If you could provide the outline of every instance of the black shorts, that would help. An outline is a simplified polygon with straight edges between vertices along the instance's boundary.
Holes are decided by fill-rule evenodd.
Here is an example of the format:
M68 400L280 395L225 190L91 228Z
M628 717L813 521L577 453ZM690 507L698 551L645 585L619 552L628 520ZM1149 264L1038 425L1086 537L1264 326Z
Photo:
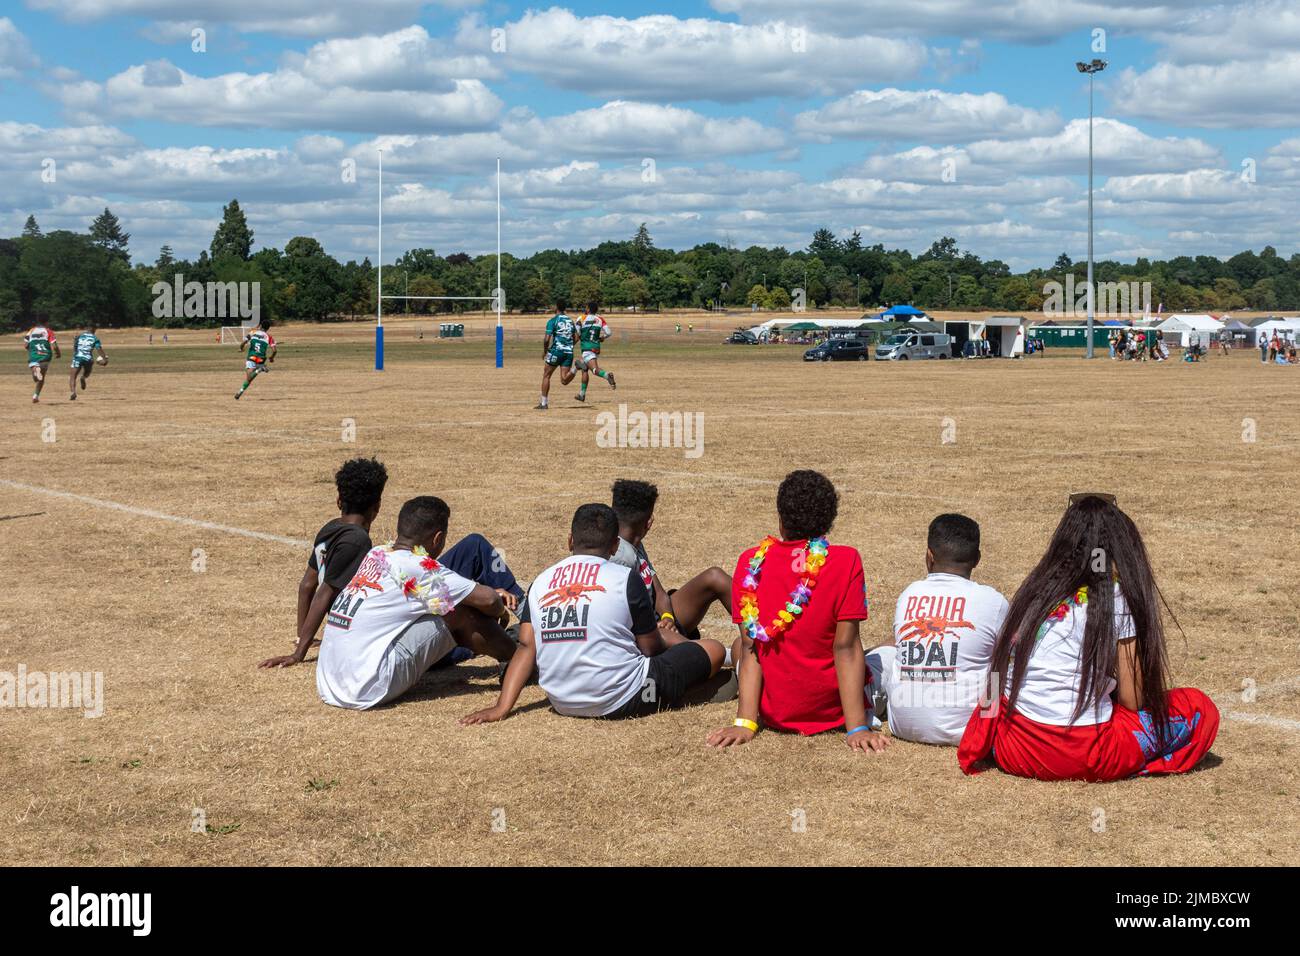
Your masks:
M612 713L605 715L605 719L622 719L652 714L661 710L681 706L689 688L708 679L713 668L708 653L696 642L687 642L671 646L662 653L650 658L646 684L626 703Z

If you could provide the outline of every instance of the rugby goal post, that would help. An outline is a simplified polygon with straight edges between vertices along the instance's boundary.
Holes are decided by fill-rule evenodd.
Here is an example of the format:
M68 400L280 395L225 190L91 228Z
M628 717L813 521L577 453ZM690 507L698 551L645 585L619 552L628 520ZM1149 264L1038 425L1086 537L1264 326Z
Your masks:
M496 159L496 286L490 296L430 296L384 295L382 282L383 268L382 240L383 236L383 177L382 146L377 149L378 165L377 240L376 324L375 329L375 371L383 371L384 365L383 300L423 301L482 301L491 302L496 315L495 342L495 367L503 368L504 344L502 317L505 305L501 276L501 210L500 187L500 159Z

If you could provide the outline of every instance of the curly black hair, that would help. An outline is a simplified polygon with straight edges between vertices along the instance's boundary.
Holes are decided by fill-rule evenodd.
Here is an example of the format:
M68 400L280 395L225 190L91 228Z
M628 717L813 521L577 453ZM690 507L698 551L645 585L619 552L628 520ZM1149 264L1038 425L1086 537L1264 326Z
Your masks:
M626 525L634 524L647 519L652 515L657 501L658 491L655 485L644 481L625 479L617 479L612 486L612 505L620 522Z
M345 462L334 475L342 512L346 514L364 514L379 503L389 476L384 465L375 458L355 458Z
M825 535L829 532L836 518L838 506L838 494L831 481L819 472L811 470L798 470L788 474L779 487L777 495L777 508L785 534L792 540L808 539Z

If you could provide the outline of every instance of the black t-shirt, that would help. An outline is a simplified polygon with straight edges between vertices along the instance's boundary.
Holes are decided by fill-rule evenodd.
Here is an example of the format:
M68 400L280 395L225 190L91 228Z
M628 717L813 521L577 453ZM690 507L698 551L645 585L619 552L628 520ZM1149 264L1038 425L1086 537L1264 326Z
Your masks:
M651 598L645 587L638 568L629 569L626 597L631 618L631 629L634 636L648 634L656 630L658 622ZM520 605L519 614L521 623L530 623L530 604L527 593ZM532 586L538 586L538 579L534 579Z
M321 528L315 539L307 567L318 574L318 582L340 590L349 583L363 559L372 546L368 532L359 525L334 519Z

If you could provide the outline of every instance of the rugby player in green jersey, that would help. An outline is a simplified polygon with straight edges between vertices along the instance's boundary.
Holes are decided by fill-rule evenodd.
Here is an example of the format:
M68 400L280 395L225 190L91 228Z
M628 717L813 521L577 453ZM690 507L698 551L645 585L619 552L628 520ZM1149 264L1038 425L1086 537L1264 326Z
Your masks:
M543 344L544 364L539 404L535 408L544 410L549 408L549 389L551 377L556 368L560 369L561 385L567 385L575 378L574 357L578 340L576 326L572 318L567 315L565 303L557 300L556 312L546 325Z
M241 346L241 353L247 349L246 370L246 380L234 396L237 401L257 376L268 370L267 365L275 360L277 348L275 341L268 331L272 322L265 318L260 321L259 328L249 333L245 338Z
M35 387L32 399L32 403L38 403L50 362L53 357L61 357L61 352L53 331L47 327L39 325L29 330L23 341L27 350L28 365L32 375Z
M70 400L75 401L77 397L77 382L79 374L81 389L85 390L90 375L96 362L96 352L98 352L99 364L107 365L107 359L94 324L88 324L83 332L76 337L69 381Z
M576 365L582 372L580 390L576 397L580 401L585 401L590 373L606 379L612 389L617 388L613 372L604 370L599 367L599 358L602 342L610 336L611 332L607 323L596 311L596 305L593 301L587 305L586 313L577 324L581 356Z

